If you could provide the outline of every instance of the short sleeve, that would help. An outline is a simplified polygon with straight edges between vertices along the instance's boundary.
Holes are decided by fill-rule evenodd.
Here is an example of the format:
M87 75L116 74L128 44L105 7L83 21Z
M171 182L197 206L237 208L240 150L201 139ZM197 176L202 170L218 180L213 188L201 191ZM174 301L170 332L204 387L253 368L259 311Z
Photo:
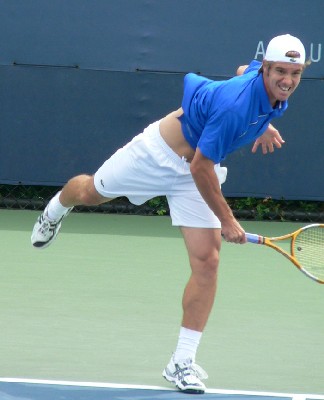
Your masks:
M258 71L260 68L262 64L262 63L256 60L253 60L246 69L245 68L244 74L246 74L253 71Z

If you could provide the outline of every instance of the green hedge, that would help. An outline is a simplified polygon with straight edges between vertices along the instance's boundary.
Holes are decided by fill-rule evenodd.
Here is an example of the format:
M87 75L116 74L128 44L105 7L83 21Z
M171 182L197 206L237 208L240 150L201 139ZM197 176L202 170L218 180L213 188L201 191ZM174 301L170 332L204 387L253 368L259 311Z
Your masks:
M295 221L324 222L324 202L318 201L284 200L275 200L269 197L263 199L250 197L246 198L227 198L228 203L237 218L241 219ZM42 210L60 187L16 185L0 185L0 208L25 209ZM169 215L169 208L165 197L161 196L150 200L141 206L135 206L130 203L127 198L123 197L97 207L76 207L76 211L104 212L115 213L150 215Z

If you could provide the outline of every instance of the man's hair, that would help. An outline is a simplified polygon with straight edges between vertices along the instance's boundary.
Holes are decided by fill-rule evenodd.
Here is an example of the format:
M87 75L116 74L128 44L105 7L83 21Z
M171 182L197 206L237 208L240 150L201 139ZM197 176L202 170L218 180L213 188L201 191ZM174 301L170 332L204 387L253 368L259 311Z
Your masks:
M269 70L271 67L275 62L276 61L270 61L264 60L258 72L261 73L265 72L264 71L264 67L268 67ZM302 66L303 72L311 63L311 61L310 60L306 60L306 61ZM295 63L294 65L296 65Z

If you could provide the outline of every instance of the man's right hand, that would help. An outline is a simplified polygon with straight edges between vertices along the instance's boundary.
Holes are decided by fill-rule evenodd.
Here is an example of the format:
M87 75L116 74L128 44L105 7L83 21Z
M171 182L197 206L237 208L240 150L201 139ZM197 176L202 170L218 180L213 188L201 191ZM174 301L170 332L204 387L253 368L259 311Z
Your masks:
M242 244L246 243L246 238L244 229L241 226L238 221L234 218L232 220L228 222L223 222L222 220L222 236L224 237L225 241L233 243Z

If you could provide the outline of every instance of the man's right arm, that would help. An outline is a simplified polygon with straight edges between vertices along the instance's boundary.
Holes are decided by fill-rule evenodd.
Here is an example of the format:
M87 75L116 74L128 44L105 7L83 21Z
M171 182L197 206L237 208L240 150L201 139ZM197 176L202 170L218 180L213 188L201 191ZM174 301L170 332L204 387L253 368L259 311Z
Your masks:
M218 179L214 169L214 162L204 156L198 147L190 166L191 173L198 189L205 201L222 223L222 234L226 241L237 243L244 243L246 242L244 230L234 216L221 191Z

